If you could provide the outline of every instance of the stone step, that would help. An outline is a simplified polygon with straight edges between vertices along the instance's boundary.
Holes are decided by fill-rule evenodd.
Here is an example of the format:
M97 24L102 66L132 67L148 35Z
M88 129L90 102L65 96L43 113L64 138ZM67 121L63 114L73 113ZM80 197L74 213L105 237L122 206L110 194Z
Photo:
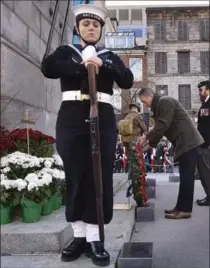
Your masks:
M68 263L64 263L60 261L60 254L50 254L45 251L40 254L26 254L27 252L21 255L19 254L12 254L9 256L1 256L1 268L24 268L28 267L33 268L65 268L69 267L74 268L92 268L97 267L92 264L91 260L84 256L83 256L74 262ZM111 264L106 268L114 268L119 254L120 249L123 247L124 243L129 242L133 231L135 221L134 218L134 207L130 211L115 211L113 219L111 223L106 226L105 233L105 247L109 252L111 256ZM30 240L24 242L28 245L34 242ZM28 249L25 247L26 251ZM47 241L47 235L46 238Z
M72 238L72 230L70 224L66 223L65 218L64 211L64 207L58 211L53 212L51 215L42 217L40 222L28 224L17 221L11 223L6 225L1 226L1 252L3 255L12 254L34 254L39 253L43 254L52 253L59 253L62 249L65 244ZM106 235L106 239L107 247L111 250L116 250L118 243L122 246L124 240L127 236L127 232L131 231L133 227L134 223L134 207L130 211L118 211L114 212L113 222L107 226L105 231ZM118 198L120 192L116 194L114 199ZM122 187L121 191L126 191ZM116 189L120 189L117 186ZM118 184L119 187L119 181Z

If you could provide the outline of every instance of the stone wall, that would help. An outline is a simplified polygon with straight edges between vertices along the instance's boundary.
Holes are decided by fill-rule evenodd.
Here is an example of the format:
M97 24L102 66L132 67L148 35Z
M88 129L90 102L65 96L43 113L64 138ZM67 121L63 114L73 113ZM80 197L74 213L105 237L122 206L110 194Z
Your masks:
M45 78L40 71L40 64L45 51L50 28L50 24L52 20L49 10L51 7L54 11L55 1L7 1L1 1L1 112L1 125L9 129L13 129L16 127L23 127L21 120L24 116L25 110L28 109L30 117L36 121L34 128L38 129L46 133L54 136L55 132L55 123L57 114L61 100L61 96L59 80L50 80ZM55 50L60 44L62 29L61 25L64 21L67 1L59 1L59 12L57 16L57 20L52 42L51 51ZM64 43L72 43L73 16L69 11L67 26L64 38Z
M163 10L164 8L157 10L148 9L147 13L148 29L148 39L149 43L148 52L148 73L149 85L153 87L156 85L168 85L168 94L178 99L178 84L191 84L191 102L192 108L197 110L200 106L200 103L198 94L197 85L200 81L208 79L208 75L201 73L200 64L200 51L209 51L209 41L199 41L200 37L199 30L200 32L199 21L203 19L209 19L209 12L208 8L188 8L176 9L167 9ZM178 74L178 59L177 50L190 50L190 73L186 74ZM155 74L155 52L167 52L167 61L168 69L167 74ZM166 20L166 41L159 41L154 40L154 29L153 25L156 19L162 19ZM177 20L185 20L189 22L189 40L180 42L177 39Z

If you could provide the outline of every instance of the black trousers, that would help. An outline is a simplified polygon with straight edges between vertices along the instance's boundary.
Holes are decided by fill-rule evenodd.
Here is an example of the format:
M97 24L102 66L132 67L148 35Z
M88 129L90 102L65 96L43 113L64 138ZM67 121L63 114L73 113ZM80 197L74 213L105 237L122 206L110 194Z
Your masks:
M89 118L89 114L90 106L88 101L67 101L62 103L58 116L56 128L56 142L57 150L63 161L65 170L67 190L66 193L66 219L68 222L83 221L90 224L97 224L96 195L93 173L93 168L90 139L89 124L85 120ZM113 108L110 104L99 103L99 119L101 150L101 156L103 187L103 197L104 223L108 224L111 220L113 216L113 167L115 156L117 134L115 117Z
M199 148L198 151L198 155L197 164L199 175L201 182L202 185L207 196L210 198L210 149L206 148Z
M176 206L176 210L178 211L185 212L192 212L193 203L194 191L195 173L197 157L197 148L196 148L187 152L182 155L177 159L179 163L180 182L179 189L178 198Z

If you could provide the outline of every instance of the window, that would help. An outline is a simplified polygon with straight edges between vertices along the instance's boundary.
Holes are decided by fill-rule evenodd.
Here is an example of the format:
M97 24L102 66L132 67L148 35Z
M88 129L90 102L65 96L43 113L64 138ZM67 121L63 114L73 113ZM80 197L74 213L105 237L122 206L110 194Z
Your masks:
M117 16L116 13L116 10L108 10L108 14L111 19L114 18L118 17Z
M155 52L155 72L158 74L163 74L167 73L167 53L165 52Z
M210 24L209 20L204 20L200 21L200 39L203 41L208 41L210 40L209 35L210 34L209 31L209 24Z
M128 21L129 19L129 11L126 9L120 9L119 12L119 20L124 21Z
M134 32L135 33L135 37L138 38L143 37L143 29L144 31L143 27L138 27L138 29L134 28L118 28L118 31L121 32Z
M210 70L209 66L209 62L210 58L209 56L210 52L208 51L204 51L200 52L200 63L201 73L205 74L209 74L209 70Z
M166 37L166 21L162 20L157 20L156 22L155 20L154 27L154 36L156 41L165 41Z
M187 41L189 39L189 35L188 24L186 21L178 21L178 40L181 41Z
M135 45L135 37L134 33L130 32L110 32L106 34L105 39L105 47L111 49L124 49L133 48Z
M168 96L168 85L156 85L156 92L162 96Z
M178 52L178 72L181 73L189 73L190 71L190 52Z
M94 4L95 2L95 0L73 0L73 6L76 6L84 4Z
M179 85L178 88L179 96L179 100L182 104L186 110L190 110L191 108L191 85L187 84L188 85Z
M135 82L139 82L142 81L143 72L142 71L142 59L140 58L129 58L129 65L130 69L132 72L134 76L134 80Z
M142 19L142 10L140 9L131 9L131 20L134 21L141 21Z

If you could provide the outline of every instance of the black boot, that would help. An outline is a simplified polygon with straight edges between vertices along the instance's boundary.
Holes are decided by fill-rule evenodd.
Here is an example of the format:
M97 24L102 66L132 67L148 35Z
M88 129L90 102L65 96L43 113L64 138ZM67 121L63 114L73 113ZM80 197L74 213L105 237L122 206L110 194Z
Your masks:
M206 196L204 199L198 200L197 199L197 204L200 206L210 206L210 197Z
M74 240L64 248L62 252L61 259L64 262L68 262L73 261L77 259L86 251L87 245L86 238L74 238Z
M108 252L104 249L104 244L99 241L96 241L88 243L88 250L86 252L86 256L91 258L93 263L94 264L98 266L104 267L102 266L108 266L110 263L110 256Z

